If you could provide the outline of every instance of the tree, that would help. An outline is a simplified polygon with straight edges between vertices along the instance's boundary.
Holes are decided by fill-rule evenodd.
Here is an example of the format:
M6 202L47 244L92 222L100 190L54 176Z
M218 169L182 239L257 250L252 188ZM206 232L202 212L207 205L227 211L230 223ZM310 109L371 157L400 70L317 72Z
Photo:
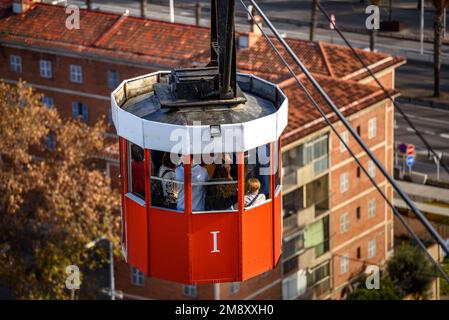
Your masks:
M347 299L350 300L400 300L401 298L394 285L391 280L387 277L383 277L380 281L379 289L368 289L363 285L365 281L361 281L362 285L358 288L349 294Z
M443 21L444 9L449 7L449 0L432 0L432 3L435 8L434 33L434 97L440 97L440 88L441 66L441 52L442 44L443 36L442 38L443 30Z
M391 21L392 19L392 10L393 12L392 0L387 0L389 1L388 4L388 21Z
M147 6L147 0L139 0L140 2L140 13L142 14L140 14L142 18L146 18Z
M0 175L0 279L6 279L14 297L21 299L67 299L70 295L65 286L67 266L76 265L82 270L95 268L98 263L87 258L93 253L85 248L86 244L102 236L106 237L118 246L118 196L110 187L110 181L103 173L97 156L104 150L104 125L102 121L91 127L78 120L63 121L56 110L45 107L41 102L41 97L23 83L13 86L0 82ZM56 138L54 144L52 137Z
M312 0L311 17L311 22L309 38L310 41L314 41L314 36L316 28L317 22L317 14L318 4L319 0Z
M449 296L449 284L443 279L441 279L440 282L440 295L443 296ZM442 265L443 269L446 273L447 274L449 274L449 258L446 258L446 259Z
M408 245L401 245L395 253L395 255L387 262L387 271L388 275L401 294L402 295L412 295L417 299L425 297L426 293L429 288L433 278L435 275L432 267L426 256L419 248Z

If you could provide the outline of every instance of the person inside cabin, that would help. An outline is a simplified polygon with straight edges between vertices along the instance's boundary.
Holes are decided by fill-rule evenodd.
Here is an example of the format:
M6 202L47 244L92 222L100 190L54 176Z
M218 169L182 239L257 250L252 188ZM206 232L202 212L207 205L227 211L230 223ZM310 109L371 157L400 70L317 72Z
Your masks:
M175 209L177 205L177 187L174 181L176 177L175 168L176 170L176 164L173 163L171 159L171 153L165 152L162 157L162 161L159 168L158 177L164 180L161 181L163 196L163 206L169 208Z
M131 144L131 155L132 185L131 184L132 190L130 191L145 199L145 183L144 154L143 149L135 144Z
M196 158L200 158L202 157L193 156L193 160L191 164L191 176L192 204L192 211L205 211L206 186L201 184L208 181L208 173L206 169L202 165L201 161L196 160ZM177 210L184 211L184 184L179 184L178 189ZM176 177L176 181L184 181L184 163L182 163L175 169Z
M207 189L206 196L206 210L230 210L234 209L233 205L237 200L237 191L236 184L229 183L223 184L209 185ZM214 172L213 181L222 182L229 181L227 182L232 182L233 178L231 175L231 164L222 164L217 166Z
M265 195L265 198L270 198L270 164L269 160L270 154L269 145L259 146L254 154L254 151L245 155L245 175L246 179L253 178L260 182L260 193Z
M245 207L249 207L262 203L266 200L265 194L261 193L261 185L260 181L256 178L251 178L247 180L246 185L246 193L244 199L244 201Z
M217 164L217 160L219 155L212 153L211 153L208 155L209 159L207 159L207 163L203 167L207 170L209 179L212 179L214 175Z

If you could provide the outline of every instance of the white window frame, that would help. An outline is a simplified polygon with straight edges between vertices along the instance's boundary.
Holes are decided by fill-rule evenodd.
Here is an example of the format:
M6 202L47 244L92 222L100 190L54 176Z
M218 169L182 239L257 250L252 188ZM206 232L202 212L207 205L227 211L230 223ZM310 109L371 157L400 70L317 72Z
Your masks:
M374 258L376 256L377 252L377 243L376 239L373 239L368 241L368 259Z
M52 132L50 132L45 138L44 143L47 150L54 151L56 147L56 138L54 133Z
M47 96L43 96L42 98L42 102L46 107L50 108L54 107L54 99L51 97Z
M107 74L107 78L108 84L109 89L116 89L116 88L120 83L119 79L119 75L118 71L113 69L109 69ZM117 78L114 78L115 77Z
M349 272L349 255L347 254L340 256L340 274L344 274L348 272Z
M239 292L241 287L241 283L239 282L231 282L229 288L229 289L230 294L235 294Z
M195 285L183 285L183 294L190 297L195 298L197 297L197 286Z
M349 176L348 172L343 172L345 173L340 174L340 192L343 193L347 192L349 189Z
M21 73L22 71L22 60L21 56L15 55L10 55L10 70L17 73Z
M371 178L374 178L376 175L376 167L373 161L371 160L369 160L368 163L367 168L368 166L368 172Z
M76 101L72 102L72 117L75 119L79 118L83 120L83 121L87 121L88 119L88 106L87 104ZM79 110L79 109L81 105L81 113L77 112L76 116L73 111L74 111L75 107Z
M52 62L49 60L47 60L41 59L39 65L40 63L40 75L42 78L51 79L52 77Z
M145 276L143 272L142 272L138 269L132 266L131 267L131 284L142 287L145 285Z
M241 48L248 48L249 46L249 37L246 35L243 34L239 35L237 42L238 42L238 47Z
M349 135L348 131L345 131L341 133L341 137L343 141L348 145L349 145ZM340 143L340 151L341 153L346 151L347 149L341 140Z
M79 65L72 65L74 64L70 65L70 76L71 82L76 83L81 83L83 82L82 67Z
M370 118L368 122L368 139L372 139L376 137L377 133L377 118Z
M368 218L374 218L376 216L377 206L377 199L373 198L374 199L369 200L368 205Z
M340 233L347 233L349 229L349 214L347 211L340 216Z

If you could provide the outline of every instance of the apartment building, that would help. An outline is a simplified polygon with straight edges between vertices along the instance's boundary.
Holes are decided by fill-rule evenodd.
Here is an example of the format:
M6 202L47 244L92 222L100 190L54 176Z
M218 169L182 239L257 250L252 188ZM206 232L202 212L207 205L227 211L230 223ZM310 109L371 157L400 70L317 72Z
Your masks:
M393 249L393 220L391 212L333 133L289 74L263 37L254 32L242 32L237 34L238 52L238 67L241 72L252 73L278 84L289 98L289 124L282 138L283 162L283 192L284 238L282 259L276 269L242 283L231 283L189 286L145 277L140 271L120 261L115 265L116 287L130 299L342 299L368 264L382 265ZM158 70L181 66L194 66L206 64L209 54L209 32L207 28L177 24L88 10L80 10L80 30L65 29L66 12L63 6L32 3L14 11L11 0L0 0L0 78L9 83L15 83L22 78L44 95L43 100L49 107L55 106L65 118L76 117L90 124L109 114L109 93L122 80ZM291 46L387 169L392 173L393 153L393 107L347 48L321 42L287 39ZM404 59L359 50L362 57L385 86L394 94L394 69L403 63ZM305 82L309 89L382 189L392 199L391 189L346 131L309 84ZM106 171L114 181L118 174L116 149L114 143L108 151Z

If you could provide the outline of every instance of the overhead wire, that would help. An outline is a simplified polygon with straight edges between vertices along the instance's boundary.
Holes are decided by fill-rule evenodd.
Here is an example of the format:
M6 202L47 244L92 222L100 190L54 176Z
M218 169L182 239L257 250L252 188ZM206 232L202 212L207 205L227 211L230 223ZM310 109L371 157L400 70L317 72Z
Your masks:
M379 161L356 132L348 121L339 109L325 91L315 79L279 33L265 14L254 0L250 0L251 3L266 23L275 36L296 64L301 70L327 104L345 127L376 166L387 180L399 196L407 205L444 251L449 256L449 247L445 240L441 236L433 227L424 215L414 204L407 194L402 191L401 189Z
M424 144L429 151L438 159L440 157L427 140L416 127L407 115L397 103L393 98L388 91L372 71L360 55L350 43L346 37L337 26L334 20L330 16L328 12L324 9L321 3L317 1L317 5L319 9L326 18L332 24L333 28L338 34L352 52L357 59L382 90L385 96L391 101L395 108L401 115L411 128L413 131ZM440 164L449 175L449 167L445 162L440 162Z
M324 119L329 126L339 139L373 185L393 211L401 223L407 230L415 241L421 248L429 258L434 266L445 280L449 283L449 277L445 272L439 263L435 261L428 251L424 244L419 238L414 231L408 224L374 180L349 146L339 133L333 124L328 118L325 113L310 93L309 91L301 81L284 58L263 29L256 20L253 15L243 1L244 0L240 0L241 3L261 32L267 40L272 48L295 79L313 105ZM253 5L260 14L265 15L254 1L255 0L250 0ZM367 154L370 153L369 149L365 150ZM263 20L267 21L266 15ZM349 126L353 132L353 128L349 125ZM275 30L271 30L276 34Z

